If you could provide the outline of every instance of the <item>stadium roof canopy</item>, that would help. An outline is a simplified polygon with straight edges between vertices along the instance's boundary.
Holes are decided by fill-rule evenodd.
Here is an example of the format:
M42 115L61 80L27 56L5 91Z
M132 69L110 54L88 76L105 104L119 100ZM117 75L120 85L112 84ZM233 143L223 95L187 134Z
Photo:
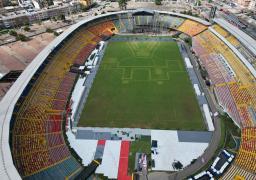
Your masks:
M100 15L96 17L92 17L79 22L73 25L65 31L59 36L55 39L35 57L35 58L26 68L9 90L4 97L0 103L0 142L0 179L10 179L17 180L21 178L18 172L13 163L9 141L9 135L10 123L13 112L15 105L23 91L37 70L40 66L45 60L52 51L67 37L80 26L88 22L95 20L99 18L106 17L112 15L131 12L132 13L136 11L131 10L129 11L124 11L116 12ZM206 21L202 20L198 18L182 14L164 11L153 11L155 12L177 16L190 19L196 21L205 25L210 25L210 23Z

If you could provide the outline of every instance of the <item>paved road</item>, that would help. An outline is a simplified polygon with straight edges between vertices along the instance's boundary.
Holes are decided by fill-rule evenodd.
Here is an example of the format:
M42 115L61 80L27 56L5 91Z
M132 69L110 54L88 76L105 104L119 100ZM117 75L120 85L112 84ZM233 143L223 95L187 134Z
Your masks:
M198 158L193 164L188 166L181 171L174 173L170 174L165 172L155 172L149 173L148 178L149 176L149 180L156 180L154 179L161 180L179 180L187 178L187 177L192 175L205 166L208 162L213 156L218 147L221 136L221 125L220 121L218 117L215 117L213 120L215 128L215 131L213 132L211 141L208 146L203 155ZM216 106L212 100L207 88L201 76L199 71L198 71L196 59L192 54L190 51L188 46L184 44L184 48L186 46L187 54L191 60L191 62L195 68L195 71L200 82L201 86L204 90L207 101L210 108L213 113L218 111L217 110Z

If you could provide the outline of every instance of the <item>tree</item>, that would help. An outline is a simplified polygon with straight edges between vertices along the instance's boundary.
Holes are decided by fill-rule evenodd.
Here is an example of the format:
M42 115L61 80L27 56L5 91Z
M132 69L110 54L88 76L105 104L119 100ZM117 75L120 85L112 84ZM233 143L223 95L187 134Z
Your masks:
M0 27L0 35L9 33L9 30L7 29L1 29Z
M47 28L46 31L48 33L53 33L53 30L51 28Z
M192 46L192 39L189 37L187 37L184 39L186 43L190 46Z
M157 5L161 5L161 1L163 0L155 0L155 4Z
M53 21L57 21L57 18L55 17L52 18Z
M66 20L65 16L66 15L62 14L61 13L60 18L63 22L64 21Z
M28 41L30 39L28 37L22 34L18 34L16 37L17 42L18 40L23 41Z
M55 31L54 32L53 34L56 36L59 36L59 33Z
M202 4L200 0L198 2L198 6L202 6L200 5Z
M118 0L119 7L122 11L123 10L127 8L127 1L129 0Z
M17 36L17 32L13 30L11 30L10 29L9 34L16 37Z
M179 161L175 161L173 164L173 168L177 169L178 170L182 169L183 167L182 163Z
M26 31L30 31L30 30L29 26L25 26L24 29Z
M49 6L54 5L53 0L47 0L47 5Z
M192 10L189 10L187 13L187 14L192 16L193 15Z

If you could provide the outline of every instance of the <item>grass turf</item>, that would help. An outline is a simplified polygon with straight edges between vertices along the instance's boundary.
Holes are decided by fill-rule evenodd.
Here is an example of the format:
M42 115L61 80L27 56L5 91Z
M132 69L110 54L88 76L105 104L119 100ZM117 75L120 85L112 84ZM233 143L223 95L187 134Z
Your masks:
M79 121L78 126L99 127L132 127L162 129L204 130L205 129L201 113L195 95L176 42L162 42L152 41L148 42L134 41L126 42L110 42L107 47L103 60L98 71Z

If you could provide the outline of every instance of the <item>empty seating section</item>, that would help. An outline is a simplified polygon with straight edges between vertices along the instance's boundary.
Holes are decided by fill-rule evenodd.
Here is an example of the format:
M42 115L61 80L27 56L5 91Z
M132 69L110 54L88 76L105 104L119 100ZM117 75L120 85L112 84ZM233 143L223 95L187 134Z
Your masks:
M232 69L234 72L236 76L237 82L244 86L251 86L251 87L255 86L255 82L254 84L255 79L251 74L250 72L228 47L216 37L211 33L209 31L205 31L197 36L196 39L203 41L204 41L204 44L201 44L205 47L212 50L209 50L209 52L214 52L217 54L221 54L226 60L229 65L232 65Z
M197 22L190 20L188 20L188 19L184 21L178 28L178 30L182 32L191 36L194 36L207 29L207 26L205 26Z
M112 20L112 21L119 32L122 31L120 30L121 28L120 20L118 19L114 20Z
M256 69L256 57L251 53L249 53L251 52L244 47L245 46L239 45L241 46L237 47L237 50L246 58L244 59L248 59L246 60L251 63L254 68Z
M95 35L99 37L105 36L109 36L113 35L113 32L117 32L117 30L113 22L111 21L105 21L107 22L103 22L97 25L93 26L89 28L88 27L88 31L89 31Z
M120 26L119 31L122 32L128 32L133 30L133 22L126 16L127 17L119 18L120 19L116 21L119 21Z
M54 146L62 145L64 144L64 140L60 134L56 133L52 133L50 134L46 134L46 138L47 146L51 147Z
M132 29L132 25L131 24L129 19L128 18L126 19L120 19L121 24L123 25L123 29L129 29L129 27L131 27L130 29Z
M76 74L69 72L70 66L75 63L78 64L83 64L101 39L99 36L103 35L107 31L111 32L114 23L107 22L95 27L90 27L89 32L84 26L76 32L67 40L62 44L58 51L48 57L45 61L44 68L28 93L22 98L24 102L17 103L13 115L14 123L12 131L12 149L13 161L23 179L47 179L50 177L60 179L71 177L77 174L82 168L78 162L71 155L68 148L65 143L62 126L65 119L62 113L66 111L68 99L76 79Z
M62 128L61 125L62 118L57 119L53 119L52 120L51 115L48 120L46 122L46 127L45 125L46 129L45 128L46 132L52 132L52 133L56 132L60 132Z
M59 162L59 161L63 160L63 157L69 157L69 150L67 146L65 145L55 145L55 147L54 148L50 148L49 151L49 156L53 163L55 162Z
M249 104L251 99L250 94L248 92L247 88L239 87L237 83L233 84L230 84L229 87L231 91L232 95L233 96L236 103L237 104Z
M77 64L81 64L79 65L83 64L83 63L90 55L93 49L95 49L96 45L92 44L89 44L85 46L78 55L74 63ZM96 41L97 42L100 40Z
M42 171L31 176L24 178L26 180L37 180L54 179L63 179L68 177L72 177L73 174L78 172L80 169L80 165L74 158L70 157L61 162L57 165L51 167L46 170L48 171ZM63 176L63 174L65 174L68 176ZM59 173L56 173L57 172Z
M171 26L172 21L171 16L161 15L160 17L159 15L159 19L158 22L165 28L170 28Z
M219 26L219 25L216 24L211 27L213 28L222 36L226 38L227 37L231 34L230 33L226 31L226 30Z
M241 144L239 150L239 151L235 160L235 162L237 165L238 166L249 171L250 172L256 172L256 163L252 163L255 162L256 162L256 127L251 127L249 128L244 128L242 131L242 137ZM255 177L256 179L256 176Z
M169 26L172 28L177 29L184 21L184 19L183 18L175 17L171 17L172 21L171 25Z
M253 121L251 119L250 114L248 110L248 107L246 105L242 106L244 105L240 105L238 111L239 109L239 113L242 120L241 121L243 127L252 127L253 125Z
M209 31L205 31L193 38L193 49L200 59L200 61L207 71L214 87L215 93L219 103L224 109L241 128L242 130L240 147L236 157L235 161L226 174L221 178L226 179L231 179L239 176L250 179L256 179L256 164L251 162L256 162L256 125L251 111L255 112L256 108L256 84L255 79L249 71L226 45ZM218 27L214 27L218 29L219 33L226 37L231 36ZM224 58L217 58L222 57Z
M212 83L215 85L222 85L223 83L227 83L235 81L234 80L234 78L227 70L223 65L221 61L220 61L218 56L213 54L208 55L210 56L203 56L201 59L201 61L208 71L209 74L211 78Z
M229 41L232 45L236 47L240 46L240 42L232 35L227 31L218 25L216 24L212 26L218 33L224 37L225 37L225 39Z
M235 165L231 165L231 166L224 175L224 176L219 179L226 180L253 180L255 179L255 175L252 173L246 171Z
M198 55L200 55L200 59L201 58L205 56L208 56L211 52L212 54L212 49L207 49L203 47L207 46L203 44L207 43L206 42L198 36L194 37L192 39L192 51L196 53Z
M158 21L164 28L169 28L176 29L183 23L184 19L172 16L162 15L160 15Z
M237 47L241 44L240 43L233 35L230 35L230 36L226 38L233 46Z
M236 123L240 125L241 123L241 118L237 109L237 107L230 92L230 90L227 85L225 86L223 86L215 87L215 93L217 97L219 103L224 109L231 117Z

